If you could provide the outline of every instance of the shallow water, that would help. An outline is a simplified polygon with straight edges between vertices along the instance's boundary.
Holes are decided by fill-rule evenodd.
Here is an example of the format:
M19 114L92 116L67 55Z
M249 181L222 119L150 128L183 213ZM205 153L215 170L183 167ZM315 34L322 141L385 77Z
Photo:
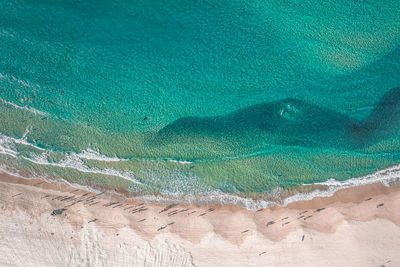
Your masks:
M221 192L246 194L334 179L343 180L364 175L399 163L400 157L400 45L400 3L396 1L377 2L373 1L301 1L294 4L283 4L279 1L170 1L57 1L7 1L0 2L0 164L40 175L55 176L81 183L117 186L137 193L198 194Z

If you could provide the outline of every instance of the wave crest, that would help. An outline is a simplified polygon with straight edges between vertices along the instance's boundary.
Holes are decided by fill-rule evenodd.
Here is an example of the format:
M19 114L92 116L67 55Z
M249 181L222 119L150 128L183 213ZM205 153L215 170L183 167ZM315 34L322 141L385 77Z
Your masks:
M5 100L2 98L0 98L0 103L4 104L5 105L10 106L16 109L25 110L34 114L44 116L48 116L51 115L47 113L36 109L32 107L24 106L20 106L12 102Z

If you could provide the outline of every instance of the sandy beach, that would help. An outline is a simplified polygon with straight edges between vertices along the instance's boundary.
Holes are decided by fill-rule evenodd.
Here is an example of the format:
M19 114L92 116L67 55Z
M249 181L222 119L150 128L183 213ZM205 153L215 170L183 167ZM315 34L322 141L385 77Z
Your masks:
M318 197L311 200L295 202L285 207L277 206L256 211L252 211L232 206L196 206L151 204L137 200L128 200L120 195L105 192L98 194L74 188L62 182L49 182L39 179L28 180L0 173L0 266L230 266L400 266L400 186L386 187L380 183L340 190L331 197Z

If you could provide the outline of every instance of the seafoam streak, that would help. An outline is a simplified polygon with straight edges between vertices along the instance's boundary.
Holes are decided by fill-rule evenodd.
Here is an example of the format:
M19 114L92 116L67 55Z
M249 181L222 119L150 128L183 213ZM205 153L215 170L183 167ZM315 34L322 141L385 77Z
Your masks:
M113 162L126 161L129 159L123 159L116 157L109 157L100 153L99 151L94 149L89 148L85 150L83 150L77 154L78 157L82 159L94 160L98 161Z
M36 109L32 107L24 106L20 106L12 102L6 100L2 98L0 98L0 103L4 103L2 104L7 105L13 107L17 109L25 110L37 115L45 116L49 116L49 114Z
M18 154L18 152L15 147L15 145L10 137L0 134L0 154L8 155L12 157L17 158Z
M36 155L30 158L23 156L22 158L36 164L43 165L47 165L57 167L74 169L81 172L98 174L114 176L122 178L128 180L137 184L141 184L131 172L126 172L120 171L110 168L105 169L93 168L88 167L77 154L73 153L69 154L66 158L58 163L50 162L48 160L48 155L46 152L39 155Z
M315 197L329 197L339 190L347 188L355 187L370 184L376 183L380 182L386 186L389 186L393 183L397 183L400 179L400 164L392 167L382 170L376 172L362 177L357 178L353 178L343 181L338 181L334 179L331 179L325 182L317 183L314 184L321 185L325 185L329 188L323 191L321 190L317 190L307 193L299 193L295 195L289 197L284 200L283 207L290 203L302 200L309 200Z

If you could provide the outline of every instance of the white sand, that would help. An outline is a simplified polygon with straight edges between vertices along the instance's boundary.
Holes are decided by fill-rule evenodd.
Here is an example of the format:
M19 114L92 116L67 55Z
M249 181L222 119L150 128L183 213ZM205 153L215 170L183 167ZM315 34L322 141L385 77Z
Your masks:
M0 266L227 266L400 266L400 187L387 188L379 184L341 190L332 197L294 203L285 208L277 207L256 212L228 206L216 207L210 212L208 207L175 207L160 213L167 205L143 204L146 210L132 214L127 207L141 203L124 201L122 207L104 207L106 203L120 201L106 194L96 198L100 203L91 206L83 201L67 208L61 215L51 216L51 212L68 204L54 198L58 196L80 196L86 193L82 190L72 193L70 186L44 183L35 186L40 180L29 181L1 174L0 179ZM169 216L174 210L183 211ZM312 216L305 221L302 215ZM269 221L276 222L267 227ZM320 207L325 209L315 213ZM167 228L156 231L163 226ZM87 194L87 198L95 194Z

